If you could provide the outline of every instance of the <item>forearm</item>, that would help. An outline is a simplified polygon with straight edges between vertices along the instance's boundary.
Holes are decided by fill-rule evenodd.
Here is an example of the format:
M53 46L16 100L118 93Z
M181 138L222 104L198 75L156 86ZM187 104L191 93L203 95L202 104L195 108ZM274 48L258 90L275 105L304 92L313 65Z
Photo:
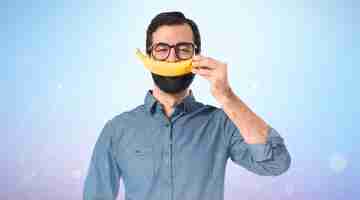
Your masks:
M264 120L263 120L254 113L229 87L227 91L224 96L223 94L221 97L217 98L222 108L227 115L240 131L240 132L246 143L251 144L265 144L266 142L269 127Z

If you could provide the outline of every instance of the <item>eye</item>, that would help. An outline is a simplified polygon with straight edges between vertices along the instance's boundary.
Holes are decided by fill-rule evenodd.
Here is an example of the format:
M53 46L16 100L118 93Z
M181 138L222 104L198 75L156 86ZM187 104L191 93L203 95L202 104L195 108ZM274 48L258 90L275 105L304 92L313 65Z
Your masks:
M182 52L186 53L191 52L192 52L192 49L190 48L180 48L179 50Z
M189 43L180 43L182 44L178 44L177 47L180 52L185 53L191 53L194 49L193 50L193 45Z
M156 49L157 52L167 52L169 50L165 48L160 48L162 49Z
M157 52L164 52L168 51L169 47L168 47L164 45L160 45L156 47L155 50Z

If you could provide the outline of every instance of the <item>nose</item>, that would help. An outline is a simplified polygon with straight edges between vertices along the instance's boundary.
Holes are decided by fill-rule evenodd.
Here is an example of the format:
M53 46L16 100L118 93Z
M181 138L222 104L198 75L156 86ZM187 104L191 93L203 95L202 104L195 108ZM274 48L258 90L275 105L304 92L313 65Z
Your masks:
M172 62L176 62L178 59L175 52L175 48L170 48L169 56L168 57L167 61Z

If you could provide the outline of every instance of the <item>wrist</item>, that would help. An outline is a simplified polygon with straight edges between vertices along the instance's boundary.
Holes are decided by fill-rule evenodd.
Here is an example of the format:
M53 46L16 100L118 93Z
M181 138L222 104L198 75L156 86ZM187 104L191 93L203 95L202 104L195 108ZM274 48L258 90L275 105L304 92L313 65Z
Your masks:
M222 90L222 92L214 95L218 102L223 106L236 99L237 97L230 87L226 87L226 89Z

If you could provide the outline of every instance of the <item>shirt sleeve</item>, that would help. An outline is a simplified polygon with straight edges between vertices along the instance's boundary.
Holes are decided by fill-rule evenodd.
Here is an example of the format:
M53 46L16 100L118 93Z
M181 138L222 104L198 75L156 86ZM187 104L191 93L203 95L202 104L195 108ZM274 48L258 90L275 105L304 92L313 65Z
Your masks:
M225 139L228 155L234 163L243 167L250 171L263 176L276 176L281 174L288 170L290 166L291 160L290 155L287 149L283 139L280 135L275 129L270 126L268 132L267 140L265 144L247 144L241 135L239 130L236 126L226 114L222 109L220 116L221 120L219 120L222 124L222 130L224 130Z
M118 194L119 184L120 179L121 175L121 171L115 159L112 149L111 137L114 133L114 129L111 125L111 119L105 125L100 134L94 147L90 163L84 185L83 192L83 200L115 200Z

